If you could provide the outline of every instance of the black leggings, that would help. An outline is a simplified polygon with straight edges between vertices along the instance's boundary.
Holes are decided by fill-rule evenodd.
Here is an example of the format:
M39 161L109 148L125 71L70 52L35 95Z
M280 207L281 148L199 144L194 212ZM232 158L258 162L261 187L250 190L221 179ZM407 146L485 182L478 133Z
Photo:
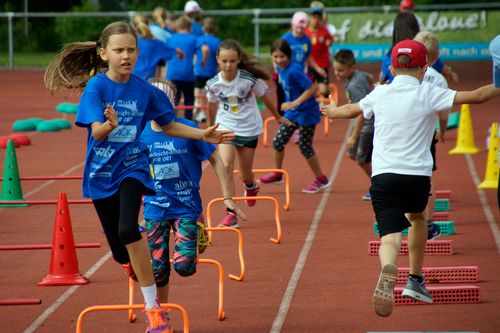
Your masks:
M120 184L118 191L108 198L92 200L113 255L114 259L121 264L131 262L125 245L138 241L142 238L138 228L138 219L140 210L142 203L142 197L146 190L145 186L141 182L134 178L125 178Z
M195 81L179 81L173 80L174 83L177 89L177 93L175 97L175 102L176 107L178 105L182 95L184 98L184 106L193 106L195 99L194 91L195 85ZM186 119L192 120L193 109L185 109L184 113Z
M284 150L286 144L287 144L295 130L298 128L299 130L299 146L301 153L304 157L304 158L308 159L315 155L315 152L312 146L316 125L307 125L299 126L295 125L291 126L281 124L273 140L273 148L280 152Z

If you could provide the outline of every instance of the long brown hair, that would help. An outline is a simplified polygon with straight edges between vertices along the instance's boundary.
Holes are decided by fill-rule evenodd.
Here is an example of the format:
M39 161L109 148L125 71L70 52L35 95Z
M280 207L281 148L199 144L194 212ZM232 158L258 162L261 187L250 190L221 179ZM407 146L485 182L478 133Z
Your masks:
M45 70L44 81L46 87L52 92L58 91L62 88L73 89L79 89L84 88L91 76L99 73L108 67L107 63L101 59L98 52L98 48L105 48L111 35L128 33L134 36L137 41L137 36L135 30L128 23L119 21L111 23L104 28L98 41L77 42L66 44L56 56L51 61Z
M257 63L250 58L243 50L240 45L236 40L228 39L221 42L219 47L217 51L217 57L221 50L233 50L237 52L241 62L237 65L239 69L243 69L249 72L254 76L261 79L265 80L269 80L269 75L262 69L258 67Z

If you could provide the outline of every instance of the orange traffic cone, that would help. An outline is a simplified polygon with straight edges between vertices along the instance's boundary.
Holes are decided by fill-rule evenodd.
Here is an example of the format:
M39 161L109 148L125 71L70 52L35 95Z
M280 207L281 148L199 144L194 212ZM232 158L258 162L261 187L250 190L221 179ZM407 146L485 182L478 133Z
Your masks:
M474 136L470 112L470 108L468 104L463 104L461 107L459 124L458 131L457 140L455 148L449 151L449 154L472 154L480 152L480 149L475 145L475 141Z
M499 168L498 154L499 148L498 150L499 145L498 130L499 125L496 121L492 124L489 145L489 149L488 153L486 170L485 175L483 182L478 185L478 188L485 189L494 189L498 188Z
M52 246L49 273L38 285L43 286L68 285L77 285L86 284L90 281L84 276L79 273L78 264L73 235L68 205L66 193L59 193L58 198L56 217L53 236L53 242Z

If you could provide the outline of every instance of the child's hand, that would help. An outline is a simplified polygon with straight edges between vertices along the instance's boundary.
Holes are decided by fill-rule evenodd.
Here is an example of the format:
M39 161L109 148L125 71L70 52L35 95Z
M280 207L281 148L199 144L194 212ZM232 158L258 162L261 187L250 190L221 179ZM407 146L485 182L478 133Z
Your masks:
M336 107L337 105L334 98L332 94L329 94L329 97L330 105L332 105Z
M246 215L235 202L235 201L230 198L226 199L224 201L225 206L235 212L237 216L243 219L243 220L247 220L247 216Z
M226 130L218 131L216 129L219 125L218 123L214 125L209 127L207 127L204 131L203 129L203 134L202 139L207 142L218 144L219 143L228 143L235 138L235 135L233 131Z
M183 59L185 55L183 51L179 48L176 48L176 52L177 56L179 59L180 60L182 60Z
M297 101L294 101L290 102L285 102L281 104L281 110L284 111L293 109L299 106L299 103L295 102Z
M325 105L320 108L320 110L321 114L328 117L329 118L334 118L335 112L336 108L337 109L336 105L329 104L331 105Z
M280 117L277 119L278 123L283 124L287 126L292 126L293 124L290 120L284 117Z
M109 123L113 129L117 127L118 127L118 117L116 112L112 107L111 105L107 105L105 109L104 110L104 115L106 119Z

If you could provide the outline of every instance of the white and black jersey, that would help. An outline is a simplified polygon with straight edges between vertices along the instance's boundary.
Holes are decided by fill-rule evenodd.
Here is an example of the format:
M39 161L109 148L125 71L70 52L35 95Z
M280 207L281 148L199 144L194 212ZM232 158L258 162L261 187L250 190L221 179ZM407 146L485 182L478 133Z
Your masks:
M268 88L266 84L263 80L256 78L249 72L245 70L238 69L236 76L233 80L229 82L224 80L221 73L219 73L211 79L207 81L206 87L207 93L207 98L210 103L220 102L215 121L220 124L219 129L224 130L233 130L237 136L257 136L263 132L263 125L262 116L257 105L256 96L263 96Z

